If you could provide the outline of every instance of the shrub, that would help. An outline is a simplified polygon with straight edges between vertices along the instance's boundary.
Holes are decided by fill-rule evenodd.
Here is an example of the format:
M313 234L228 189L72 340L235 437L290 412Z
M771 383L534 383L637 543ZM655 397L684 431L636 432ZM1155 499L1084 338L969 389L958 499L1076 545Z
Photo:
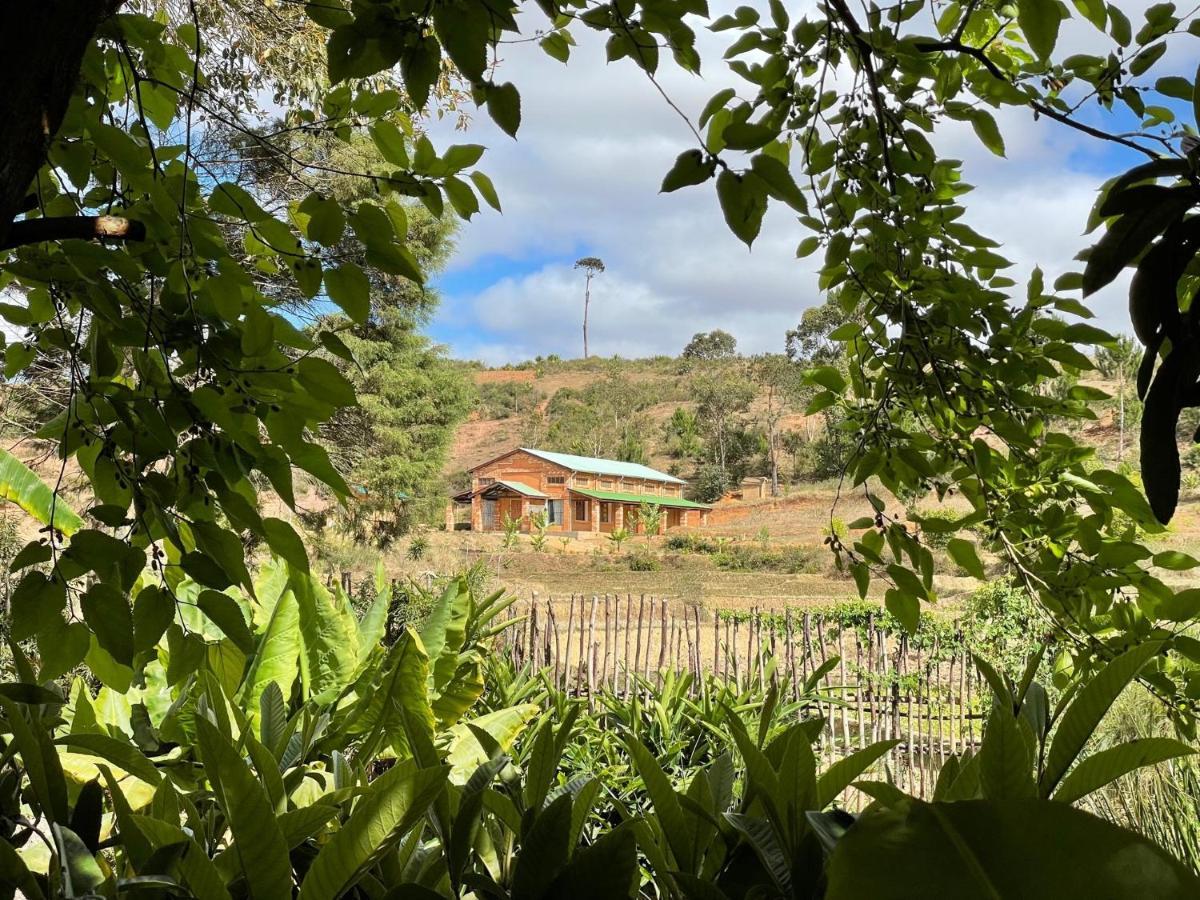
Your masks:
M515 545L520 531L521 519L514 519L505 513L502 522L503 535L502 544L502 549L512 549Z
M692 499L702 503L711 503L721 499L728 487L729 482L727 473L715 464L707 464L700 467L691 484L691 491Z
M952 524L961 518L960 514L948 509L938 507L926 510L916 510L909 517L919 523L921 540L926 546L936 550L944 550L958 530Z
M411 560L418 561L424 558L430 546L430 541L427 535L419 534L412 537L407 548L407 557Z
M650 572L659 570L660 564L656 558L647 552L630 553L627 557L627 562L630 570L638 572Z
M818 561L820 555L815 549L797 546L780 547L774 550L765 550L743 545L734 545L724 549L716 550L713 554L714 563L720 568L729 571L767 571L785 574L805 574L821 570Z
M529 382L490 382L478 386L478 408L482 416L491 419L503 419L521 415L532 410L538 401L537 392Z

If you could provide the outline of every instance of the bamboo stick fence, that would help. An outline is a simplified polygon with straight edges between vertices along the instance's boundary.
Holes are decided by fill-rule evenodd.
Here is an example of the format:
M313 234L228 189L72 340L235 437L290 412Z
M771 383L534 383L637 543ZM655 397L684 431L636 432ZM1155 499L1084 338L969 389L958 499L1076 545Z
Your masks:
M825 765L883 739L898 741L883 759L895 784L914 796L930 798L945 759L979 746L991 692L973 664L960 634L943 644L911 643L907 634L890 631L871 615L865 622L787 608L781 610L756 608L740 613L706 610L678 599L618 593L539 598L536 592L508 608L509 627L498 636L496 649L515 666L545 670L559 689L587 698L590 706L601 691L627 695L655 682L662 684L668 672L692 674L691 693L698 694L703 678L716 678L743 692L778 686L789 699L825 720L816 748ZM339 581L348 595L351 591L351 575L344 571ZM857 807L866 799L849 789L845 796Z
M888 631L872 616L864 623L789 608L782 610L754 609L738 615L711 611L674 599L632 594L574 595L568 598L540 598L535 595L508 608L513 624L498 639L497 650L514 664L546 671L560 689L588 699L589 705L602 690L623 695L664 679L669 671L693 675L692 692L699 693L702 677L715 677L744 692L778 685L785 699L801 703L826 720L816 750L827 763L881 740L898 741L884 759L897 786L919 797L930 797L945 759L979 745L989 692L960 640L912 645L906 634Z

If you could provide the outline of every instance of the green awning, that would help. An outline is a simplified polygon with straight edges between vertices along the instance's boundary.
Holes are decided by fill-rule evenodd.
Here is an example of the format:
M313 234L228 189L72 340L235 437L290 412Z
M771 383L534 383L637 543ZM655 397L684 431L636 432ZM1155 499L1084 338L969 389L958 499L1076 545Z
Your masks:
M711 506L676 497L596 490L571 487L572 492L597 500L639 505L644 502L663 507L689 509L710 510Z

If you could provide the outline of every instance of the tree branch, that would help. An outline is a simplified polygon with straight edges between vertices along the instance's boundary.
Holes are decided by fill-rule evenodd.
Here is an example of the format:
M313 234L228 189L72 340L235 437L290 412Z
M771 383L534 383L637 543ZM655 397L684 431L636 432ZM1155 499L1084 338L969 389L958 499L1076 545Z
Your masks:
M4 241L0 245L0 251L34 243L72 239L95 240L142 241L147 237L145 223L117 216L67 216L24 219L13 222Z
M857 51L857 56L866 76L872 100L880 136L882 160L889 188L892 194L896 194L896 175L891 161L888 141L887 114L873 61L874 49L863 35L862 29L844 0L829 0L830 6L834 9L854 41Z
M1146 155L1153 159L1159 157L1158 153L1131 140L1093 127L1078 121L1038 100L1031 98L1028 102L1029 107L1038 115L1042 115L1090 136L1118 144ZM977 60L995 78L1008 82L1013 81L986 54L983 49L966 45L957 39L952 41L924 42L915 44L917 50L927 53L951 51L962 54Z

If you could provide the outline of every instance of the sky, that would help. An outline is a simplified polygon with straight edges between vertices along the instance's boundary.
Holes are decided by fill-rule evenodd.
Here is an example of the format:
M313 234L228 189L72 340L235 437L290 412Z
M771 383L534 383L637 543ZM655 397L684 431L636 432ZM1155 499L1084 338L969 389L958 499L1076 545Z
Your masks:
M782 352L785 333L808 307L821 303L816 274L822 253L797 261L794 248L808 233L787 209L773 202L754 247L748 250L724 225L712 184L661 195L657 188L679 153L695 145L686 124L670 109L643 72L626 59L607 65L602 41L585 29L573 30L578 43L567 66L550 58L533 42L505 46L497 79L513 81L522 92L523 122L515 140L501 133L482 111L474 112L465 134L446 121L429 126L435 146L468 142L488 147L479 167L493 178L504 214L487 209L461 228L452 262L433 281L442 303L428 333L457 357L498 365L553 354L566 358L582 356L583 273L572 267L581 256L599 256L608 269L593 281L588 334L592 355L634 357L678 353L694 333L719 328L734 334L743 352ZM964 160L964 179L977 187L965 200L970 225L1001 243L1019 282L1038 264L1049 278L1078 267L1071 259L1091 241L1082 233L1100 183L1141 160L1136 154L1010 109L996 114L1007 144L1007 158L996 158L979 143L968 125L948 122L935 142L941 154ZM699 77L684 74L664 58L659 80L668 95L693 122L709 97L725 86L740 84L720 60L729 35L702 32L697 36L705 72ZM1127 275L1088 301L1101 327L1127 332ZM1197 62L1190 43L1176 43L1154 73L1191 75ZM1061 51L1096 50L1099 34L1082 22L1063 29ZM1133 12L1144 3L1122 3Z

